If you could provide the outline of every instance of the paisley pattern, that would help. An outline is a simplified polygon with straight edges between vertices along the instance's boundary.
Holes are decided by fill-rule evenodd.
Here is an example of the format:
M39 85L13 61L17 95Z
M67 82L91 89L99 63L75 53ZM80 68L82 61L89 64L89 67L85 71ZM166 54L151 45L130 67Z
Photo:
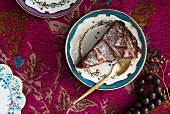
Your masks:
M25 106L22 110L23 114L76 114L113 114L119 112L124 113L135 101L137 97L134 89L136 85L132 83L122 88L112 91L96 91L77 104L72 106L72 102L89 89L89 88L84 85L76 79L69 69L65 57L65 43L68 32L75 22L81 17L89 12L99 9L110 9L119 10L133 17L137 23L141 26L147 38L148 50L148 54L146 63L139 77L144 74L154 71L155 75L161 78L161 85L164 90L170 83L170 53L169 38L170 36L168 32L170 31L168 27L169 21L169 12L167 12L169 1L163 0L159 1L141 0L131 0L127 1L119 0L84 0L78 8L66 15L62 17L54 19L43 19L35 17L29 14L17 5L15 1L11 0L8 2L2 0L0 10L0 63L6 64L10 66L14 74L22 80L23 84L23 91L26 96L27 101ZM161 106L150 112L154 114L159 113L163 114L168 112L170 109L169 100L164 102L163 102Z

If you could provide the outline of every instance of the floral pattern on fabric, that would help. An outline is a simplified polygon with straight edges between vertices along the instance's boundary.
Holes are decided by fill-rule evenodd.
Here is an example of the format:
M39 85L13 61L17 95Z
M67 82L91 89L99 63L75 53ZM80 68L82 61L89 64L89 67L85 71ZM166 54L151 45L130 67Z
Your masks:
M2 4L0 10L0 63L8 64L12 69L14 74L23 80L23 91L26 96L27 102L22 111L23 114L31 113L32 114L113 114L119 112L123 113L134 103L136 99L135 84L132 82L124 87L113 91L101 91L97 90L75 105L71 103L90 88L78 81L70 70L65 59L65 42L69 31L77 20L86 14L92 11L102 9L108 9L119 10L131 16L142 28L147 38L148 52L146 63L142 71L140 76L147 73L154 72L162 81L161 85L164 89L170 85L170 70L169 59L170 57L169 35L167 31L170 31L167 27L169 23L168 13L167 10L169 1L132 0L126 1L120 0L116 1L112 0L84 0L78 8L66 15L62 17L51 19L43 19L35 17L29 14L17 5L15 1L6 2L3 0L0 4ZM154 114L158 112L167 114L170 109L169 101L165 101L161 106L150 112Z

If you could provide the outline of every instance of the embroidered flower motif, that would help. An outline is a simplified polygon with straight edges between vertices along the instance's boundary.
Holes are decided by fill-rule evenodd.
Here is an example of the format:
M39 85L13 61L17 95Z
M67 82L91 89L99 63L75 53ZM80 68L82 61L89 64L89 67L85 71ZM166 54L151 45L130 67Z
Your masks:
M73 103L73 99L71 99L70 93L69 95L66 89L64 89L61 85L60 90L60 94L58 98L58 105L56 105L57 111L59 112L66 111L66 114L69 114L69 112L80 112L84 111L89 107L97 106L97 104L87 99L84 99L78 102L74 105L71 103Z
M20 56L18 56L13 59L14 63L14 66L17 68L21 67L24 63L24 61L22 57Z
M100 105L101 109L100 108L99 114L114 114L121 113L118 111L119 109L115 102L114 101L114 100L106 98L108 99L100 101Z
M159 71L161 67L162 62L163 64L163 58L160 54L160 51L154 48L150 48L149 47L148 52L146 59L145 65L143 69L142 68L142 73L145 74L151 73L155 73L159 72Z
M140 0L136 6L131 10L131 17L142 27L149 25L151 24L148 22L148 19L152 16L154 16L154 12L156 9L153 5L153 3L151 1L147 0Z

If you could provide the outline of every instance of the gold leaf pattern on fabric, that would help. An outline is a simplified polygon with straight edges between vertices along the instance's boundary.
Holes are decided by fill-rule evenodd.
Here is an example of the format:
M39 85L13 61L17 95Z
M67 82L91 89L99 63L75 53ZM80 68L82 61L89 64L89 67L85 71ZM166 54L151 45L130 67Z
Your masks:
M158 50L154 48L150 48L148 49L148 53L147 55L145 64L142 70L142 73L145 74L154 74L154 76L157 76L162 81L164 90L162 93L162 94L167 93L169 93L169 91L168 87L170 87L170 83L165 80L168 80L166 79L170 77L168 75L169 73L167 68L170 64L169 65L170 61L170 60L164 57L163 54L161 57L159 50ZM167 94L168 97L170 97L170 94Z
M125 86L125 88L127 91L127 95L129 95L134 88L134 82L132 82L128 84Z
M140 0L137 5L133 8L132 7L131 13L131 17L142 27L149 25L148 18L149 18L154 15L154 12L156 8L154 7L151 1L147 0Z
M87 107L92 106L97 106L97 104L87 99L84 99L80 101L73 106L72 106L71 110L75 112L81 112L85 110L86 110Z
M13 9L8 12L0 12L0 35L4 37L0 37L3 38L5 38L6 43L6 47L9 48L9 53L8 51L9 55L13 56L18 54L19 42L20 44L21 38L19 33L22 32L26 31L25 30L25 26L26 28L27 24L25 21L29 19L29 15L23 11L17 9ZM9 47L9 45L13 45L11 46Z
M158 73L162 67L162 65L161 65L163 62L163 55L162 57L159 53L159 50L158 50L154 48L149 48L148 51L145 64L142 70L142 73L145 74L154 73Z
M159 77L163 82L163 86L164 84L165 90L164 91L168 93L167 95L169 99L168 100L170 99L169 89L168 88L170 85L170 83L168 83L167 84L166 79L170 77L166 76L168 75L167 69L168 70L167 68L170 62L170 60L165 58L162 59L164 59L164 63L162 64L161 65L161 72L157 73L156 71L156 76ZM162 57L163 57L163 56L162 55ZM170 102L169 101L169 103L170 103Z
M45 19L45 20L48 24L50 29L52 32L53 33L60 36L64 35L64 36L69 32L70 26L69 25L55 20Z
M72 25L73 24L82 16L85 14L89 13L91 9L91 5L89 6L84 6L84 10L85 11L81 12L79 7L78 7L73 11L70 13L64 16L65 21L66 21L70 24Z
M57 110L60 111L66 111L66 114L69 114L70 111L77 112L81 112L85 110L90 106L97 106L97 104L87 99L84 99L80 101L74 105L72 104L73 102L73 98L72 100L70 96L67 92L66 89L64 89L61 85L60 87L60 94L58 98L58 105L56 105Z
M8 63L6 62L10 60L10 58L9 58L3 53L1 49L0 50L0 64L6 64Z
M166 101L162 102L162 103L160 107L155 107L155 109L151 111L149 111L149 114L169 114L169 111L168 110L170 106L170 103ZM164 109L163 111L161 110Z
M64 16L64 18L67 22L72 23L76 22L79 18L80 16L80 11L78 6L75 10L68 14Z
M117 114L118 112L118 108L114 102L114 101L107 98L106 100L102 101L100 101L101 111L100 109L99 114Z
M18 47L19 49L18 43L14 43L12 47L9 51L9 55L13 55L12 56L17 54L18 52Z

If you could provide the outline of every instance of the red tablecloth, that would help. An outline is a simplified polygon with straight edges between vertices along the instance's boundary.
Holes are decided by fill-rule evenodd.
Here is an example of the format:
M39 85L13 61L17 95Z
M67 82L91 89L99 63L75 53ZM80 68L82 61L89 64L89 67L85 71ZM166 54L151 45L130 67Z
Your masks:
M108 9L119 10L129 15L137 21L137 22L142 28L147 39L148 51L147 60L141 74L152 72L158 76L162 77L161 82L161 87L165 89L165 86L169 86L170 78L170 33L169 35L170 27L170 0L94 0L84 0L78 8L66 16L54 19L45 19L34 17L26 12L17 4L15 0L1 0L0 5L0 62L7 64L12 68L14 74L22 79L23 83L23 91L26 96L26 104L22 111L23 114L75 114L110 114L120 112L124 113L124 111L130 108L137 98L135 90L134 91L135 86L133 82L130 84L117 90L109 91L101 91L97 90L80 102L72 106L72 102L89 89L75 78L75 77L69 70L65 57L65 43L67 34L74 23L81 17L91 11L99 9ZM165 101L158 107L149 113L170 114L170 104Z

